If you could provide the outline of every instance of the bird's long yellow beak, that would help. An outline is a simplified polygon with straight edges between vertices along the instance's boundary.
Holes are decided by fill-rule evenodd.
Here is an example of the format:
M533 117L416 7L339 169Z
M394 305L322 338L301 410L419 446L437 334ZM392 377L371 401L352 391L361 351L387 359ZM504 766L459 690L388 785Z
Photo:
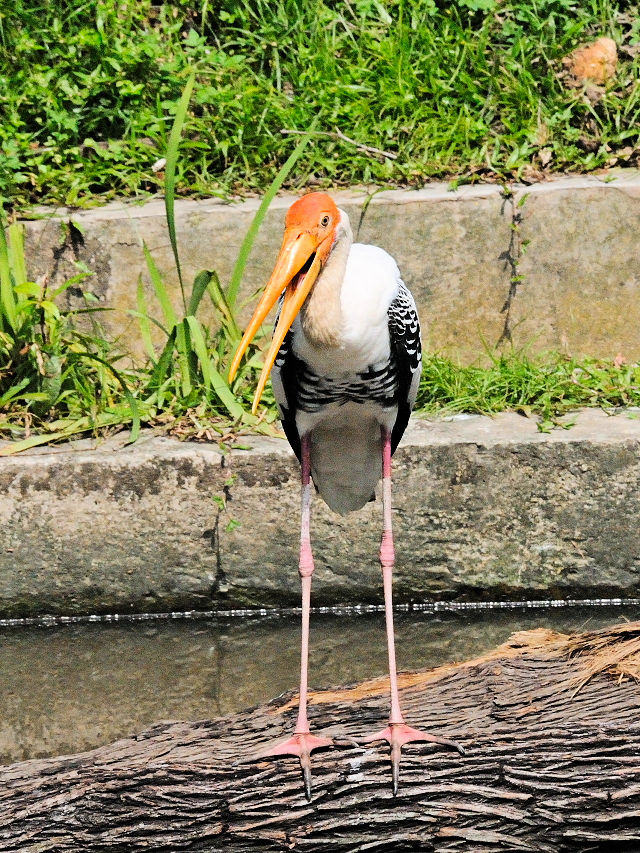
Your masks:
M289 329L307 297L322 267L322 258L318 250L322 245L315 236L297 226L292 226L285 230L282 246L273 271L235 354L229 372L229 382L234 379L243 356L264 320L281 295L285 290L284 300L270 346L265 356L264 364L253 400L252 411L255 414L278 351Z

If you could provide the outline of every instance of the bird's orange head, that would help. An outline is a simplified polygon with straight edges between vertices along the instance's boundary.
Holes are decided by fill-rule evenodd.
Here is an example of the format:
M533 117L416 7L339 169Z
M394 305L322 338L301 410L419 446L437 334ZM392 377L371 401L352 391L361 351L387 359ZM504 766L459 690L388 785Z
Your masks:
M329 195L322 192L313 192L302 197L292 204L286 215L284 238L274 269L234 356L229 373L230 382L235 376L242 358L252 340L271 309L284 291L284 298L279 317L258 383L251 410L255 413L278 351L290 327L305 301L330 253L336 238L336 230L341 214Z
M329 231L335 230L335 226L339 218L339 211L333 200L326 192L311 192L301 197L292 204L287 212L285 220L285 228L298 227L308 231L317 233L320 238L327 235Z

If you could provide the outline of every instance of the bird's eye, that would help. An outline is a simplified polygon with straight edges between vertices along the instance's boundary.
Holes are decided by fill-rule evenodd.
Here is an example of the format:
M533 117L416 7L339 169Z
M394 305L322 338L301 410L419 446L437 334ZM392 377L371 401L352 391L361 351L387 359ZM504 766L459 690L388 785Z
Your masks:
M321 226L324 227L328 226L328 225L330 221L330 216L326 215L322 217L321 222Z

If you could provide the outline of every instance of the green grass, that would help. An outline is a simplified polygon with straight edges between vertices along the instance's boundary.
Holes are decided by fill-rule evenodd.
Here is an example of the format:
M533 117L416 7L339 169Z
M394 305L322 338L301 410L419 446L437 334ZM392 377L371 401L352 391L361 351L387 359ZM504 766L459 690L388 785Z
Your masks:
M637 163L640 120L640 21L637 4L612 0L348 0L202 0L177 0L152 6L148 0L17 0L0 13L0 191L16 208L34 202L85 204L100 196L156 193L163 179L151 166L167 153L167 137L179 97L192 71L197 75L176 175L176 193L223 194L265 190L292 151L292 138L282 131L302 131L316 121L315 145L309 146L286 181L289 187L359 183L417 185L433 177L459 181L528 177L540 170L590 170L612 163ZM562 59L578 44L598 35L613 35L621 49L618 75L598 93L565 86ZM363 150L365 144L391 156Z
M533 357L521 352L514 351L506 354L493 354L489 366L463 366L435 354L424 359L422 379L415 408L426 414L453 414L462 412L488 414L510 411L537 418L539 430L547 431L554 426L571 424L563 417L581 407L599 407L609 411L640 406L640 365L587 358L574 358L551 352Z
M29 281L21 225L14 223L0 231L0 436L15 439L0 455L86 433L100 434L130 426L132 441L143 424L169 430L177 435L233 443L240 432L271 429L277 413L270 391L258 419L250 414L250 403L262 363L261 350L270 333L266 328L252 345L232 386L226 380L229 363L240 337L235 311L237 288L259 226L271 198L288 181L297 181L312 165L318 172L325 147L310 143L321 124L322 104L304 119L311 132L296 142L279 134L283 164L276 153L255 174L246 159L245 186L260 178L267 190L243 245L228 286L223 288L214 270L202 270L191 283L183 281L174 222L174 200L181 180L184 188L202 139L196 122L204 120L204 59L179 66L177 50L164 56L180 83L173 102L158 102L158 147L167 157L163 179L168 234L181 284L182 306L178 314L171 304L164 281L147 247L143 247L154 294L153 304L148 304L138 282L136 318L148 358L146 365L136 368L105 336L99 321L101 310L89 294L83 308L63 312L54 301L69 286L79 287L90 272L79 265L77 275L52 291L45 281ZM427 356L416 408L423 413L479 412L489 414L509 410L537 416L540 430L563 422L563 416L581 406L600 406L608 410L640 405L640 366L588 359L572 359L553 353L538 357L514 352L492 355L490 366L460 366L438 355ZM294 62L330 82L330 72L351 48L361 57L361 80L369 79L362 69L375 68L384 55L399 87L421 78L417 67L405 67L404 59L392 54L391 11L398 15L397 29L407 37L407 56L416 46L405 30L422 34L440 12L433 3L413 4L411 14L424 16L404 22L402 5L363 2L347 7L356 18L349 24L342 6L339 13L321 4L317 18L297 19L291 34L299 53L279 58L271 41L272 59L262 56L260 68L275 73L281 91ZM451 17L451 31L430 34L447 39L454 54L462 45L461 15L476 22L476 34L486 38L498 20L504 29L512 8L505 0L498 13L489 0L473 0L490 11L469 11L470 0ZM97 14L95 32L104 36L103 42L89 42L99 65L109 54L107 32L122 32L123 24L108 15L112 0L67 9L69 29L92 10ZM42 26L42 41L29 50L70 50L59 19L50 17L61 8L61 0L50 0L29 23ZM69 148L59 160L58 190L72 173L80 198L92 173L90 158L83 173L79 167L85 154ZM156 45L185 25L179 7L175 18L162 6L160 32L147 33L135 47L140 52L147 37ZM233 7L255 17L253 30L244 32L245 48L255 40L266 5ZM209 298L220 321L214 332L197 318L201 302ZM271 27L283 27L286 9L301 15L309 11L303 3L276 5ZM325 46L325 52L312 57L298 29L304 24ZM248 126L245 159L257 132L268 133L268 109L263 106L262 119ZM348 163L353 169L358 158L334 157L323 175L334 181ZM216 7L221 30L239 32L239 15ZM452 86L474 51L470 43L456 57L458 71L448 79ZM12 37L11 20L0 17L0 38L6 48ZM363 84L352 84L353 103L364 109ZM151 324L160 329L164 340L158 350L152 345ZM530 8L565 9L574 8L556 0ZM209 42L188 34L179 38L200 47ZM125 115L123 101L119 112L103 116L105 124ZM125 4L133 31L137 25L135 8ZM230 150L223 148L230 176L235 173ZM58 36L53 46L44 39L46 27ZM385 168L403 168L401 160L386 159ZM111 79L111 98L119 99L116 77ZM475 59L489 57L487 40ZM293 98L295 108L304 111L310 104ZM430 70L444 82L445 72L434 65ZM223 133L214 121L208 127L208 134ZM338 111L342 102L334 90L332 104ZM35 178L29 183L34 194L42 190ZM533 86L524 74L517 87ZM150 94L144 86L137 93L143 101ZM115 103L98 99L107 112ZM84 113L80 105L75 112L78 125ZM5 90L5 103L18 96ZM366 143L385 144L385 140L368 138ZM199 19L203 32L208 32L206 19ZM250 67L246 56L237 69ZM377 32L374 51L369 39ZM585 31L574 27L572 38ZM226 181L224 168L217 179ZM132 124L130 142L136 142ZM232 157L241 157L241 145Z

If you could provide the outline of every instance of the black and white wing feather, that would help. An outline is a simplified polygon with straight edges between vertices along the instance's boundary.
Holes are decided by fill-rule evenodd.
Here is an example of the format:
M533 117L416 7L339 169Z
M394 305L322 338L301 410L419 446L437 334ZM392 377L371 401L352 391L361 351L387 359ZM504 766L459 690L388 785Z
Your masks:
M391 436L392 452L394 452L406 428L417 395L421 373L421 340L419 320L415 303L411 293L401 281L399 290L388 310L388 319L391 353L391 361L395 362L398 412Z
M300 438L296 422L296 415L299 409L309 412L315 412L324 407L349 401L360 403L375 402L384 408L397 407L397 415L392 432L392 452L394 452L406 428L417 393L421 371L421 346L419 320L414 300L404 284L400 283L398 293L391 303L387 313L390 347L389 361L370 367L366 370L338 379L329 379L318 375L293 352L292 332L288 333L277 355L272 375L274 392L285 434L297 457L300 458Z

